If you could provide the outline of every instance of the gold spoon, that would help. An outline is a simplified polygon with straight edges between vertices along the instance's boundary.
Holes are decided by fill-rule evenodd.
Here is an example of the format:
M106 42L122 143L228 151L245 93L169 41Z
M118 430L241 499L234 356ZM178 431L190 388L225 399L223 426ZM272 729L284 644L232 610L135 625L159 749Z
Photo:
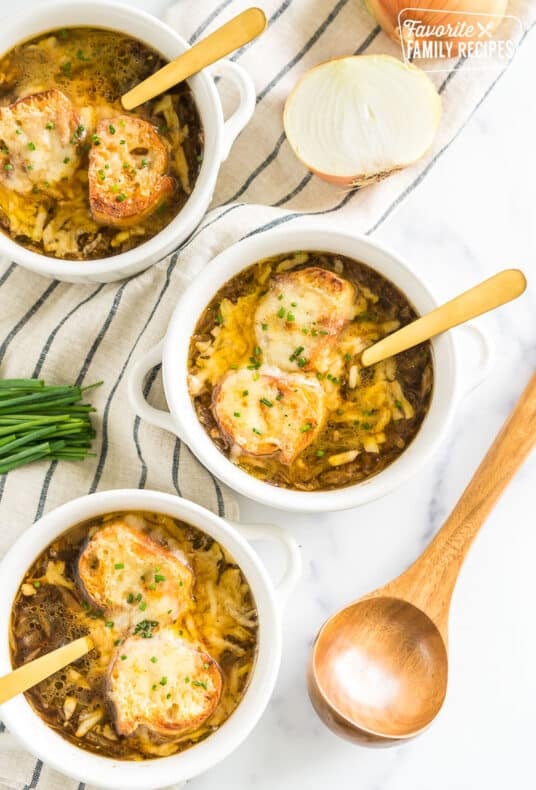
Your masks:
M520 270L510 269L502 271L436 309L391 334L364 350L361 356L361 365L367 367L415 346L445 331L502 305L516 298L523 293L526 287L526 278Z
M0 678L0 704L4 703L13 697L27 690L72 662L78 659L90 651L94 645L90 637L84 636L27 663Z
M415 736L431 723L441 709L447 690L448 663L447 646L449 606L458 574L472 541L501 494L536 442L536 373L528 385L445 524L421 556L394 581L351 604L331 617L322 627L315 641L308 672L308 687L313 706L326 725L338 734L359 743L385 745Z
M241 13L187 50L182 54L125 94L121 100L124 109L131 110L160 94L256 38L266 28L266 18L262 9L252 7Z

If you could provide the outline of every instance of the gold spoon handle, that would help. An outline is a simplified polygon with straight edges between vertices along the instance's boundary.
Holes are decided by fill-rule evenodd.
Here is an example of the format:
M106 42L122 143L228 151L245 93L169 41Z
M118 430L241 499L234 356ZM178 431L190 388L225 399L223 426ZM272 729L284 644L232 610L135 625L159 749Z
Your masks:
M500 431L445 524L425 551L410 568L384 589L407 599L429 615L446 639L450 599L462 564L476 534L513 476L536 444L536 373L534 373L512 412Z
M361 358L361 364L367 367L419 344L438 334L498 307L522 294L526 287L526 279L521 271L514 269L502 271L443 305L381 340L363 351Z
M83 656L93 648L93 643L90 637L85 636L29 662L0 678L0 705L18 694L27 690L65 666Z
M263 31L266 25L266 18L262 9L252 7L241 13L222 26L125 94L122 98L122 105L127 110L131 110L169 89L175 85L251 41Z

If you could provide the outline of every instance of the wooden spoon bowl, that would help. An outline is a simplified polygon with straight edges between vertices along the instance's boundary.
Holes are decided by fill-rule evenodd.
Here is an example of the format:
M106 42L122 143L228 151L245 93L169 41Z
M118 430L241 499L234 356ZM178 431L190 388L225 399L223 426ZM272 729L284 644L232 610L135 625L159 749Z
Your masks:
M428 726L440 710L447 691L448 659L446 646L438 629L427 615L409 602L391 597L366 598L340 612L326 623L319 634L313 651L308 680L310 694L314 707L323 719L328 711L324 702L327 698L337 732L344 737L359 742L378 738L397 740L413 736Z
M375 745L389 745L417 735L432 722L440 710L446 695L448 674L448 618L451 598L462 563L480 527L514 474L536 443L536 378L535 374L446 522L422 555L396 579L332 616L322 627L314 644L308 674L308 688L314 708L325 723L336 733L357 742Z

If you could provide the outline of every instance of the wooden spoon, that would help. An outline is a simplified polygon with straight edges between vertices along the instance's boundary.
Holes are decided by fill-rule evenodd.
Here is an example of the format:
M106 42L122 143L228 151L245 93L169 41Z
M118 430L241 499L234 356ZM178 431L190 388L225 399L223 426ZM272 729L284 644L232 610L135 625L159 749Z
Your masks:
M383 745L415 736L431 723L441 708L446 694L448 669L447 640L448 619L451 597L461 565L476 534L503 491L536 442L536 373L525 390L445 524L422 555L398 578L333 615L321 628L313 648L308 674L309 694L317 712L330 729L355 742Z
M182 54L125 94L120 101L126 110L131 110L165 91L256 38L266 28L266 18L262 9L252 7L241 13L187 50Z
M361 357L361 364L367 367L415 346L445 331L502 305L516 298L523 293L526 287L526 278L520 270L510 269L502 271L436 309L391 334L364 350Z
M84 636L27 663L0 678L0 704L27 690L72 662L89 652L94 646L90 637Z

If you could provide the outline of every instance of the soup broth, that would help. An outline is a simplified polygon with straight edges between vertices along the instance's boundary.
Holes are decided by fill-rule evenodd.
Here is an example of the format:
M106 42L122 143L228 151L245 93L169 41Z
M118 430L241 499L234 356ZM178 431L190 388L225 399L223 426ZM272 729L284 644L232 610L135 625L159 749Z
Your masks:
M361 482L380 472L399 457L415 437L429 408L433 377L430 343L425 343L367 369L360 366L361 350L418 316L404 294L380 274L360 262L332 253L300 251L263 260L242 271L221 288L201 315L189 347L189 388L198 419L220 451L251 475L276 486L305 491L329 490Z
M234 711L245 693L255 662L257 639L257 613L252 593L240 569L226 550L209 536L194 527L170 517L155 513L111 513L85 522L66 531L43 551L25 575L14 604L10 633L13 666L18 666L85 634L91 635L96 647L83 658L53 675L27 692L26 697L38 715L59 734L81 748L108 757L131 760L168 756L185 750L217 730ZM150 567L154 577L146 572L131 586L125 600L127 607L138 616L136 625L128 627L121 615L112 616L90 603L81 586L79 574L79 559L89 541L119 519L166 550L180 552L193 572L192 603L170 624L174 637L205 651L219 666L223 683L219 702L207 720L199 726L176 735L160 735L141 725L129 736L118 734L109 692L109 668L113 660L126 668L132 658L126 646L129 634L142 635L141 645L153 653L147 668L157 672L162 660L157 638L159 626L150 603L147 613L151 619L139 619L147 614L141 611L164 579L163 569ZM145 696L171 690L174 679L171 675L157 680ZM115 562L111 572L120 579L125 567L123 562ZM203 680L186 677L180 682L200 687L206 687ZM120 559L121 546L114 549Z
M127 114L119 101L123 94L162 67L166 61L162 56L142 42L122 33L98 28L75 27L49 32L18 45L0 59L0 108L49 90L58 90L70 101L80 120L70 142L81 143L71 150L63 151L57 166L65 165L67 173L52 184L36 177L41 158L54 154L50 141L60 124L49 119L35 133L22 121L14 143L24 140L23 157L2 135L2 122L0 128L1 166L6 177L0 184L0 226L13 240L38 253L62 259L87 260L115 255L135 247L161 231L181 210L195 185L203 156L203 130L191 90L184 82ZM147 215L141 214L126 227L108 224L91 209L88 194L88 166L91 150L104 143L95 132L100 121L121 117L116 129L109 123L120 147L125 118L133 117L148 121L157 132L156 141L165 162L163 175L171 179L164 199ZM128 189L124 186L139 167L144 178L150 177L155 158L154 152L141 146L134 156L125 157L123 146L118 155L97 167L96 184L102 188L109 183L119 210L127 205ZM11 178L19 166L22 177L34 180L23 193L13 188ZM8 117L5 138L13 123ZM74 155L79 158L73 173Z

